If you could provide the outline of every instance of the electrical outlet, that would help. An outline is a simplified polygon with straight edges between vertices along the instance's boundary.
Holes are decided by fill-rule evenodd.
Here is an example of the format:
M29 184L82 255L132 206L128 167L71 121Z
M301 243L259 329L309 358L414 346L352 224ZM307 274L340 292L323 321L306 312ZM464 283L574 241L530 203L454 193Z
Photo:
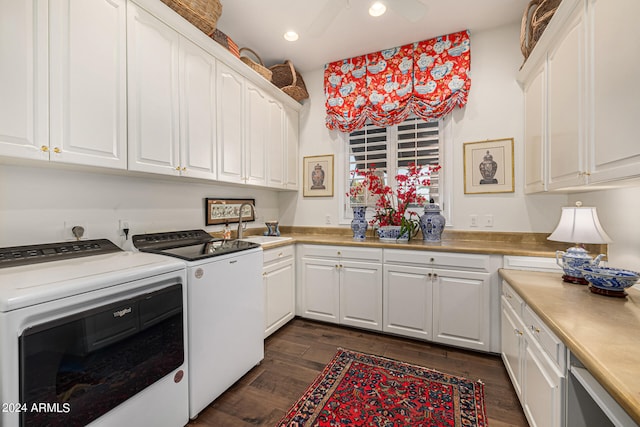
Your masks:
M487 227L493 227L494 222L494 218L493 215L489 214L488 215L484 215L484 226Z
M331 217L328 213L325 217L325 223L328 224L326 225L331 224Z
M478 227L478 216L477 214L473 214L471 215L470 216L470 226L473 227Z
M86 222L82 221L74 220L76 221L65 221L63 225L63 240L67 241L70 240L85 240L89 239L88 227ZM74 227L76 228L74 232Z

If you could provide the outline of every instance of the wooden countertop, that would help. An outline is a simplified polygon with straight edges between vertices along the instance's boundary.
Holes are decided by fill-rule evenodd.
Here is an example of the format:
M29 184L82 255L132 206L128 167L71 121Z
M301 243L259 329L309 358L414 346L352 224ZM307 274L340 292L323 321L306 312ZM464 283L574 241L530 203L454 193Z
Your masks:
M500 275L524 300L567 346L611 395L629 414L640 425L640 291L634 288L627 289L628 296L624 299L598 295L590 292L587 286L574 285L562 282L561 274L500 269Z
M281 227L282 235L292 237L292 240L263 244L264 249L300 243L363 247L387 248L432 251L523 256L554 257L556 250L566 250L569 244L565 243L548 241L544 233L473 232L463 231L445 231L442 242L436 243L428 243L423 241L420 235L406 243L394 243L382 242L369 231L364 241L357 241L353 239L351 230L343 227L324 228L306 227ZM587 248L592 254L607 253L606 245L588 245ZM247 235L258 232L258 229L252 229Z

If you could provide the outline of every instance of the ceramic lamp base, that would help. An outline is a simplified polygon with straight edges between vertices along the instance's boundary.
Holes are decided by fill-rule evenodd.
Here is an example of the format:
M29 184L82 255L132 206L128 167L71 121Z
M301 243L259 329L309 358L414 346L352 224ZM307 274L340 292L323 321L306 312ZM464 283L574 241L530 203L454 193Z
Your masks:
M603 289L590 285L589 287L590 291L597 294L602 295L613 297L625 298L628 295L624 290L620 291L615 291L604 289Z
M588 285L588 281L585 279L581 277L576 277L565 274L562 277L563 281L569 283L581 285Z

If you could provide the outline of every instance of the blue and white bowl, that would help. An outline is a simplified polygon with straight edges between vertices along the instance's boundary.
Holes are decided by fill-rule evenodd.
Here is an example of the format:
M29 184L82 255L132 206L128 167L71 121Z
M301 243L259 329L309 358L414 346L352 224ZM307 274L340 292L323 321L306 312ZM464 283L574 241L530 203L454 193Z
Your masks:
M593 286L605 290L622 292L625 289L634 285L640 278L640 274L636 272L628 270L606 267L585 266L581 268L582 276Z

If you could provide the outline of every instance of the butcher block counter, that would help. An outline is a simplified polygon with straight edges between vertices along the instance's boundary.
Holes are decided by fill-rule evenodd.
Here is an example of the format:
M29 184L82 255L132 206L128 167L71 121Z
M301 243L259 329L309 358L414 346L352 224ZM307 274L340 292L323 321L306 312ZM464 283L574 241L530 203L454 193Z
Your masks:
M624 298L607 297L591 293L587 286L564 283L559 273L549 273L500 269L499 274L508 283L563 342L591 374L633 419L640 425L640 290L633 288L627 289L628 296Z

